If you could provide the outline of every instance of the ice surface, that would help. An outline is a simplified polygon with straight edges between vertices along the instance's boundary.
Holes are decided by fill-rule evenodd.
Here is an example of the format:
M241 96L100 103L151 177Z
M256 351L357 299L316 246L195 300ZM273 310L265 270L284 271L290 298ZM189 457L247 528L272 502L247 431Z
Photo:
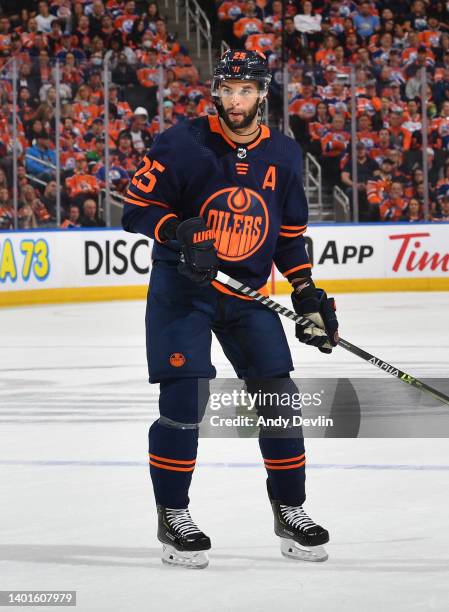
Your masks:
M160 546L155 537L156 518L146 462L148 426L157 414L157 387L146 384L143 302L114 302L7 309L1 309L0 378L0 589L76 590L79 611L138 612L268 611L357 612L449 610L449 445L447 439L396 439L308 440L308 513L330 530L329 560L321 565L288 561L281 556L264 487L265 476L256 439L202 439L191 492L193 518L213 541L209 568L200 572L163 567L159 558ZM417 377L447 377L449 340L448 321L449 293L399 293L337 296L342 336ZM292 322L285 322L299 376L382 376L380 372L339 348L330 357L295 342ZM214 344L214 361L220 377L233 375L219 347ZM288 297L277 298L287 305Z

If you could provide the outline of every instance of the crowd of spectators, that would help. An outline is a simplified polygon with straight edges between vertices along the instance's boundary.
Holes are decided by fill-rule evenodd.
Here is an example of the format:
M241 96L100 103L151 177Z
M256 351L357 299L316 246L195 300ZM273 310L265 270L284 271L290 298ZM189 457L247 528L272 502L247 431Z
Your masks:
M271 123L278 126L282 116L282 69L285 63L289 71L289 108L291 133L322 165L325 189L338 184L350 197L357 188L361 220L423 220L424 183L422 156L421 68L425 69L427 81L428 151L430 210L429 221L449 221L449 15L445 1L397 0L393 8L387 1L345 0L284 0L261 0L212 0L199 2L207 11L214 11L219 36L231 46L265 53L273 74L269 106ZM18 150L19 228L56 225L55 138L57 93L61 101L60 140L62 227L102 225L101 195L105 185L105 148L110 151L110 180L113 191L124 191L142 155L160 130L157 94L160 70L163 66L164 92L162 113L164 129L186 119L216 112L210 96L210 80L200 82L199 72L175 34L168 30L167 21L156 2L125 0L52 0L46 1L4 0L0 14L0 230L14 226L12 147ZM355 69L358 185L352 181L350 72ZM13 140L12 57L18 65L18 138ZM109 133L105 134L105 105L109 115ZM109 100L105 100L105 73L109 83ZM60 84L56 92L56 64L60 74Z
M320 163L325 186L329 191L336 185L340 186L352 201L353 190L357 189L361 221L424 221L423 205L424 193L423 174L421 82L423 67L426 75L430 217L426 220L448 221L449 197L449 17L448 4L441 0L398 0L393 3L382 0L285 0L284 4L279 0L224 0L215 2L224 38L231 47L259 51L266 55L273 73L270 101L271 113L279 118L282 114L282 67L288 65L290 127L295 137ZM351 101L350 72L354 71L356 104L357 186L352 182L351 135Z
M157 96L161 65L164 79L163 120L165 129L186 118L207 114L214 108L209 95L210 84L200 85L199 75L186 50L168 30L167 21L155 2L101 0L21 2L17 0L0 17L0 230L14 227L13 187L13 146L18 149L18 227L26 228L56 225L55 148L57 85L56 63L59 67L61 196L62 228L102 226L101 198L106 179L104 160L107 137L110 155L110 183L113 191L122 192L128 185L145 150L150 146L160 129ZM13 57L18 67L17 107L18 113L18 139L13 139ZM109 110L109 135L105 133L105 104ZM105 65L108 72L109 99L105 100Z

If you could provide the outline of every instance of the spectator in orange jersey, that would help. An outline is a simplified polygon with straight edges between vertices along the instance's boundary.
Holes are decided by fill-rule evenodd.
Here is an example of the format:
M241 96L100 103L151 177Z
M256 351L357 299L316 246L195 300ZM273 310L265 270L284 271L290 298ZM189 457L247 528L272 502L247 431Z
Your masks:
M337 45L337 40L334 35L330 34L324 40L322 47L316 52L315 57L316 62L320 64L324 67L328 65L333 63L335 59L335 48Z
M245 44L245 49L265 53L268 51L273 49L275 44L275 35L273 34L264 32L264 33L252 34L247 37Z
M323 178L328 187L340 184L340 160L347 151L350 140L350 135L345 129L345 121L343 115L336 114L333 118L330 128L324 135L321 140L321 147L323 171Z
M94 199L89 198L84 201L83 206L83 213L80 222L82 227L105 227L105 223L103 219L100 218L98 214L97 203Z
M392 183L393 162L386 157L382 162L379 170L374 173L373 179L367 182L367 199L371 208L373 220L379 220L379 208L381 204L386 198Z
M115 19L114 23L114 27L119 30L123 33L128 35L131 33L134 22L138 16L135 14L136 4L134 0L130 0L125 3L123 13Z
M90 122L97 117L99 113L99 109L95 102L91 89L88 85L83 84L79 88L74 100L73 109L73 118L85 124Z
M192 61L189 56L184 55L181 53L177 53L174 58L174 60L170 63L170 67L174 72L177 80L181 80L192 85L198 84L199 80L199 74L197 69L192 63Z
M390 143L390 132L386 128L382 128L378 133L378 137L377 146L376 146L370 150L370 155L373 160L380 166L384 159L389 158L391 154L392 149Z
M75 203L80 204L85 200L87 196L97 195L99 191L99 186L95 177L89 174L88 170L86 157L84 153L78 153L76 156L76 164L74 174L65 181L67 191L69 196Z
M20 34L21 39L22 47L27 50L34 46L35 39L38 34L37 20L34 17L29 19L27 23L26 30Z
M408 201L403 196L403 188L401 183L397 182L393 182L388 197L383 200L380 206L380 217L381 221L399 221L403 215L408 205Z
M245 0L234 0L226 1L226 0L222 3L221 3L218 9L218 17L220 21L229 21L233 22L242 15L245 7Z
M368 154L378 144L379 138L378 133L373 130L372 126L371 119L368 114L363 114L359 116L358 123L358 127L357 138L358 142L362 142L365 146L367 150Z
M257 15L256 8L256 4L254 0L249 0L245 3L245 7L242 16L235 21L233 27L233 36L239 41L240 45L244 45L247 37L252 34L259 33L263 33L263 22Z

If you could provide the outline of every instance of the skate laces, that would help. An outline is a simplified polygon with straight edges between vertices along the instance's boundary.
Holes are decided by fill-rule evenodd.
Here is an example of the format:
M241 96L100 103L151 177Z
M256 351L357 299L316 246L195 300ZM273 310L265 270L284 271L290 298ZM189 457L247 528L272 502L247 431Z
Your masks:
M282 516L287 523L296 528L303 530L307 530L313 527L317 527L313 520L309 517L301 506L292 506L280 505L280 508Z
M187 536L192 535L196 533L201 533L200 529L197 526L193 521L191 517L188 509L166 509L166 515L168 520L170 524L175 530L179 532L181 536Z

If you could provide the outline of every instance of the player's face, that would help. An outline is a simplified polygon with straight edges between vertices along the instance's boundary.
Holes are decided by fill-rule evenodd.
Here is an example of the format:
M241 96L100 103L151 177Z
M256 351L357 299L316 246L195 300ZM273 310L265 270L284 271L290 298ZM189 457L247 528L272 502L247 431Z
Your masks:
M259 91L257 82L253 81L241 82L243 81L225 81L221 86L219 91L224 113L223 119L228 127L232 130L236 130L245 128L251 125L254 121L257 115L259 103Z

